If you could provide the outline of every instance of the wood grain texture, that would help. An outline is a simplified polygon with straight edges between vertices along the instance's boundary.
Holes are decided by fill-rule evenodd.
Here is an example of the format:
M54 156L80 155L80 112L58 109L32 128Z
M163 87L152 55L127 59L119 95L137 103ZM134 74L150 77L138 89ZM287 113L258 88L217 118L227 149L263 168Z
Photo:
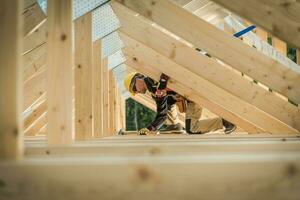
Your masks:
M72 23L72 0L66 0L62 1L58 0L52 0L48 2L48 16L47 23L49 31L47 41L47 109L48 123L47 128L48 132L47 136L49 145L63 145L72 143L74 138L73 125L73 117L72 113L73 109L73 86L74 78L73 65L74 61L73 58Z

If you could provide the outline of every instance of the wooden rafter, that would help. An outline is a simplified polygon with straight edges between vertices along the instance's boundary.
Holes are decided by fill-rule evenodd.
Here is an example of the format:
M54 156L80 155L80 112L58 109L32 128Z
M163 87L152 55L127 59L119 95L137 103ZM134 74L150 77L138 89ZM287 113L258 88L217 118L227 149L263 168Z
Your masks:
M219 87L277 118L290 126L300 130L300 110L295 106L291 104L274 93L270 92L249 80L248 80L228 67L221 64L208 57L198 53L195 49L183 41L167 33L158 27L153 25L150 21L140 16L119 4L113 4L114 10L119 17L122 25L120 30L122 35L123 33L127 34L155 50L165 56L195 73L208 80Z
M196 46L208 52L212 55L222 60L238 70L248 75L258 81L270 87L276 91L286 96L295 102L300 102L300 88L297 86L300 85L300 73L288 68L276 61L264 55L253 48L244 44L238 39L227 34L184 9L173 3L167 0L154 1L150 0L141 1L133 0L117 0L121 3L153 21Z

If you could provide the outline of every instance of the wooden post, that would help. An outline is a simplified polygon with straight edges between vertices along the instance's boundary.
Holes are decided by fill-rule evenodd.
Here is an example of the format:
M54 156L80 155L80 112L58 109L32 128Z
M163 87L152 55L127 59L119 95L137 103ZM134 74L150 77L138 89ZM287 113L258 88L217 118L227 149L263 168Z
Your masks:
M88 13L83 16L79 18L75 21L75 136L76 140L80 140L88 138L92 138L92 81L92 68L93 62L92 55L93 51L92 32L92 17L91 13Z
M277 50L281 53L282 53L282 55L286 56L287 54L287 44L283 41L276 37L273 37L272 40L272 44L275 48Z
M117 86L117 82L115 77L115 94L114 109L115 116L114 118L115 124L114 129L114 133L115 135L120 128L120 106L119 91Z
M109 98L109 79L108 62L108 58L104 58L106 59L103 59L103 70L102 74L103 84L103 131L102 136L108 136L109 130L109 114L110 116L109 109L109 103L110 105Z
M111 69L109 72L109 135L113 135L114 131L115 123L115 90L115 81L114 77L113 72Z
M48 124L47 128L48 132L47 136L49 145L70 144L73 140L73 128L72 124L73 96L73 58L72 27L72 0L52 0L48 2L48 24L47 53L47 102Z
M0 42L1 46L0 51L0 89L1 93L0 100L0 159L12 159L21 158L23 150L22 139L22 121L21 117L22 109L22 75L20 54L21 54L22 19L20 14L20 10L22 7L22 1L16 0L5 0L1 2L0 11L1 15L0 24L1 29L0 34Z
M103 69L102 62L102 48L101 41L100 39L96 41L95 41L93 45L93 129L94 137L101 137L103 132L103 88L102 90L103 84L102 73Z
M125 100L126 101L122 95L120 95L120 117L121 123L120 121L121 125L121 128L125 130L126 128L126 110L125 108L126 104Z

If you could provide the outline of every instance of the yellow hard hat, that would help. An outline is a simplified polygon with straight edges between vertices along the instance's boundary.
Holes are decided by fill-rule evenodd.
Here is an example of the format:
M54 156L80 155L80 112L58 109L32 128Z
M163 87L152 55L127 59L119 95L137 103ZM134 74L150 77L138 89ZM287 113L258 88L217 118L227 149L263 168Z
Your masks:
M137 73L138 72L132 72L128 74L127 74L124 80L124 85L127 90L133 95L135 95L135 92L133 91L132 84L132 80L135 76Z

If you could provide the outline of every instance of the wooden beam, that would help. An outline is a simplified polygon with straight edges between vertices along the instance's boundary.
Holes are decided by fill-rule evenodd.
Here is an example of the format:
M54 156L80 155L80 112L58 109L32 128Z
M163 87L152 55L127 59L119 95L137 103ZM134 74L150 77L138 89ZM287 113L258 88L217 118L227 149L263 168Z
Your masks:
M34 104L34 102L46 93L46 79L47 75L46 71L43 71L38 73L31 79L30 79L24 83L23 90L24 91L23 110L25 110L27 109Z
M193 200L201 197L205 199L235 199L271 199L278 200L283 198L290 199L297 199L299 195L300 179L298 171L300 166L299 157L299 152L281 152L276 154L268 153L229 154L192 155L183 155L159 156L160 152L154 149L150 156L102 157L97 156L89 158L79 157L67 158L57 158L29 159L22 162L7 162L0 165L0 172L1 180L8 185L2 189L1 198L5 199L9 192L11 200L20 199L20 191L15 187L26 183L26 187L22 188L22 199L79 199L83 197L87 199L101 196L102 199L116 199L121 197L125 200L137 200L145 198L150 199L178 200L186 197ZM114 185L114 193L106 189Z
M116 111L115 107L116 105L115 86L115 80L114 75L112 70L110 70L109 73L109 135L114 135L115 126L116 124L115 119Z
M73 139L72 111L73 109L73 68L73 53L72 30L72 0L66 0L62 1L58 0L53 0L48 2L48 17L47 22L49 33L48 31L47 44L47 66L52 66L47 68L47 107L48 123L47 128L48 132L47 136L49 145L68 144L72 143Z
M46 16L40 7L38 3L34 3L23 11L24 25L23 31L23 35L26 36L33 32L46 20Z
M186 10L167 0L156 1L150 0L139 1L135 0L117 0L128 7L153 21L194 45L204 50L235 68L287 97L295 102L300 103L300 97L300 74L294 70L290 69L257 51L257 50L243 43L238 39L227 34L196 16Z
M42 23L35 31L24 38L24 42L22 54L24 55L24 54L28 53L38 47L44 44L45 44L46 40L46 35L47 23L46 21Z
M93 115L93 133L94 137L102 137L103 129L103 79L102 75L103 71L102 60L102 43L100 38L99 40L95 41L93 45Z
M25 82L32 78L38 73L45 70L46 60L46 44L42 44L44 45L40 46L27 54L23 56L23 81Z
M22 43L21 37L22 33L22 25L23 21L20 15L22 6L22 2L18 0L5 0L1 2L0 11L1 15L0 24L1 29L0 34L0 42L1 46L0 51L0 89L1 93L0 100L0 159L12 159L21 158L23 151L22 138L22 133L23 125L21 117L22 109L22 63L20 58Z
M46 112L47 108L46 105L47 107L46 103L46 99L41 100L43 101L37 102L37 103L32 109L31 113L27 116L24 119L24 130L25 130L34 123L37 119L41 117L42 114Z
M212 0L215 2L234 12L258 25L279 38L300 48L300 32L299 28L300 22L300 3L297 1L287 1L275 0L271 1L267 0L254 0L250 2L245 0L235 0L231 1L221 0Z
M86 14L75 20L75 139L80 140L93 137L93 132L92 123L93 115L92 117L93 110L92 106L93 96L92 92L93 90L92 84L93 66L93 52L92 29L92 16L91 12Z
M39 117L38 117L36 121L32 124L24 131L24 135L27 136L34 136L38 134L41 129L45 126L46 123L47 125L47 112L45 112Z
M92 157L93 156L139 156L150 155L156 149L158 154L162 156L183 154L196 155L200 153L205 154L217 153L228 154L232 152L247 153L261 153L272 152L275 154L283 151L292 153L296 151L300 152L300 141L298 140L286 139L286 141L266 140L253 140L250 138L243 140L224 140L212 138L210 140L203 138L200 140L196 138L180 137L173 139L174 135L170 135L169 137L159 137L158 135L156 141L149 138L146 140L141 140L136 135L134 131L131 137L115 136L125 141L121 146L117 139L111 139L108 143L108 140L102 142L95 140L63 147L49 147L42 143L35 144L33 143L26 143L25 154L26 157L59 156L77 156L79 155ZM133 140L137 140L139 142L133 142ZM220 137L222 134L216 134ZM132 133L125 132L129 135Z
M255 107L243 101L237 97L220 88L203 78L197 74L187 69L165 57L139 42L123 35L120 35L123 41L128 47L125 51L126 55L130 57L131 62L134 62L141 65L146 64L164 73L185 85L185 87L193 88L197 93L211 101L215 103L220 105L226 109L229 110L241 118L242 118L271 133L280 133L284 132L289 133L295 133L299 132L295 129L268 115ZM233 121L229 120L239 125L238 122Z
M101 61L103 62L102 66L103 64L102 80L103 78L103 134L101 135L106 136L108 136L109 132L109 126L110 128L109 121L109 115L110 117L109 108L110 103L109 96L109 79L108 62L108 58L105 58Z
M122 26L120 29L120 35L127 34L134 39L139 41L191 71L204 78L217 86L238 97L250 104L266 112L281 121L296 129L300 130L300 110L295 106L291 104L274 93L268 91L256 84L251 80L246 79L231 69L204 55L200 54L194 48L163 30L156 26L153 26L151 22L133 12L127 8L119 4L113 4L114 11L119 17Z
M121 95L120 96L120 119L121 127L124 131L126 128L126 102L125 98Z

